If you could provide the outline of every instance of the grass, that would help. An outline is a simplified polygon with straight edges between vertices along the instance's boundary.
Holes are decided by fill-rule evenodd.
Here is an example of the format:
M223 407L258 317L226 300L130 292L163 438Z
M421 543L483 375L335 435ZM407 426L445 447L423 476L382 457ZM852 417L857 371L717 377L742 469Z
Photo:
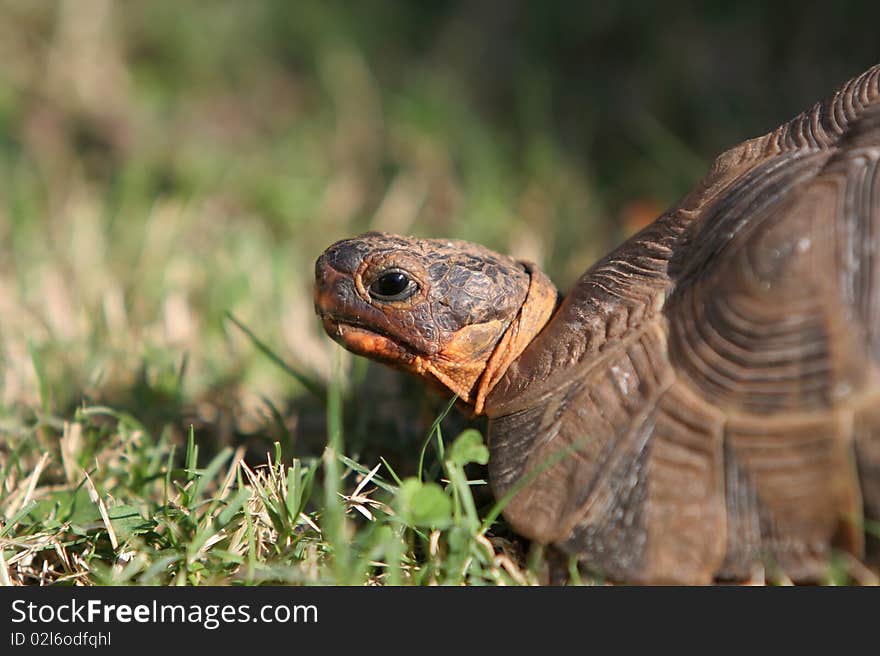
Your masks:
M576 18L526 3L520 32L464 3L438 3L429 10L411 3L261 2L166 0L144 3L8 0L0 10L0 583L41 584L531 584L547 578L545 556L509 532L485 483L483 428L398 375L346 355L323 334L311 305L312 266L317 255L332 241L370 229L469 239L541 263L563 289L613 244L637 229L690 187L719 148L765 130L815 100L816 90L765 76L796 64L822 78L820 93L868 65L856 53L873 46L875 21L844 11L840 29L852 61L828 60L771 48L723 65L751 67L719 80L705 61L706 45L748 29L741 12L762 13L763 3L738 7L735 22L719 10L669 48L640 5L590 9ZM808 29L787 11L783 30ZM821 13L823 30L838 20ZM864 47L852 32L865 28ZM827 34L804 43L831 43ZM619 45L639 42L640 54Z
M452 407L451 401L433 425L425 443L434 445L437 455L423 473L402 479L386 461L369 468L344 455L342 390L335 376L326 392L328 443L320 457L284 461L280 442L261 465L251 467L245 460L245 448L223 448L209 458L201 454L195 432L191 427L180 459L170 430L153 433L135 418L103 406L81 407L60 426L60 439L51 439L52 425L37 425L8 439L0 506L4 519L0 535L5 584L156 585L283 584L525 584L539 581L540 553L536 552L527 564L516 550L517 544L489 534L494 521L482 519L473 489L486 481L469 479L465 468L472 463L485 464L489 454L478 431L467 428L446 448L441 419ZM31 465L47 438L46 451ZM498 517L497 503L485 516Z
M471 237L505 248L516 240L537 259L544 258L525 217L517 217L523 171L510 165L507 138L492 131L441 70L392 86L374 76L369 50L341 9L306 2L295 16L271 1L252 11L228 1L207 12L194 3L113 4L94 1L0 5L4 57L0 61L0 310L0 569L6 583L53 584L459 583L535 582L540 564L527 565L520 542L500 524L491 530L480 522L493 504L479 465L467 464L453 438L460 433L477 455L467 420L453 413L439 422L446 400L428 396L397 375L350 358L324 337L311 309L312 265L330 241L370 228ZM581 177L552 144L544 144L529 176L565 178L557 207L586 205ZM421 462L418 447L430 433L430 446Z

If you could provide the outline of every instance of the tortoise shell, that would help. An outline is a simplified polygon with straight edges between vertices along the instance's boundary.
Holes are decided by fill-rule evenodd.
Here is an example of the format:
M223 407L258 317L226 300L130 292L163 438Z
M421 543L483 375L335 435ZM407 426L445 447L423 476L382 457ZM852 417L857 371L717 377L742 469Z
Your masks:
M763 137L751 140L719 156L706 178L676 206L589 269L557 306L551 305L535 331L489 376L480 377L478 408L489 417L490 479L495 495L513 494L503 514L518 533L577 556L612 579L648 583L695 583L748 578L756 565L772 566L795 580L820 580L835 546L861 556L865 549L864 518L880 520L880 66L876 66L845 85L830 98ZM454 252L460 243L443 242Z

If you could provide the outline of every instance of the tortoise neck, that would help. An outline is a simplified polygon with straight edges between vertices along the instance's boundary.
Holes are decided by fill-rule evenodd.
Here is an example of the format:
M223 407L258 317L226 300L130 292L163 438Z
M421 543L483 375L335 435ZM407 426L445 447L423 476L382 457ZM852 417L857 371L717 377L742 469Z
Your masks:
M559 298L558 290L546 274L531 262L521 262L531 278L526 297L517 315L499 339L478 380L473 400L475 414L483 414L485 399L504 375L508 368L545 326L553 314L558 304Z

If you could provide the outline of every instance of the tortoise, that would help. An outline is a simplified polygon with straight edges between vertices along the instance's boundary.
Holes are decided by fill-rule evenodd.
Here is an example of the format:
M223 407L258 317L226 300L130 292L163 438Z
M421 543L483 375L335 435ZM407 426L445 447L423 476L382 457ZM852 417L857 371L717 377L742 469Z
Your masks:
M588 269L564 298L538 267L463 241L413 238L373 232L332 244L316 262L315 306L329 335L351 351L402 368L451 391L488 420L489 482L496 497L513 494L503 513L516 533L565 552L612 580L634 583L704 584L721 580L744 580L766 566L796 582L823 581L833 548L861 557L876 547L864 530L864 521L880 518L880 64L843 85L834 95L763 137L752 139L720 155L697 187L675 206Z

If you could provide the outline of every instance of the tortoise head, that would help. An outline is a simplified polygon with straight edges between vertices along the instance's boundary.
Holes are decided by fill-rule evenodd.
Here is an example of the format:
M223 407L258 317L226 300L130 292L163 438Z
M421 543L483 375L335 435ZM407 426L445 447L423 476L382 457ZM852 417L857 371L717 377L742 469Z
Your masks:
M315 308L330 336L352 352L407 370L453 391L480 413L487 395L510 365L549 319L557 303L557 290L536 266L491 251L481 246L457 240L418 239L373 232L335 243L326 250L316 262Z

